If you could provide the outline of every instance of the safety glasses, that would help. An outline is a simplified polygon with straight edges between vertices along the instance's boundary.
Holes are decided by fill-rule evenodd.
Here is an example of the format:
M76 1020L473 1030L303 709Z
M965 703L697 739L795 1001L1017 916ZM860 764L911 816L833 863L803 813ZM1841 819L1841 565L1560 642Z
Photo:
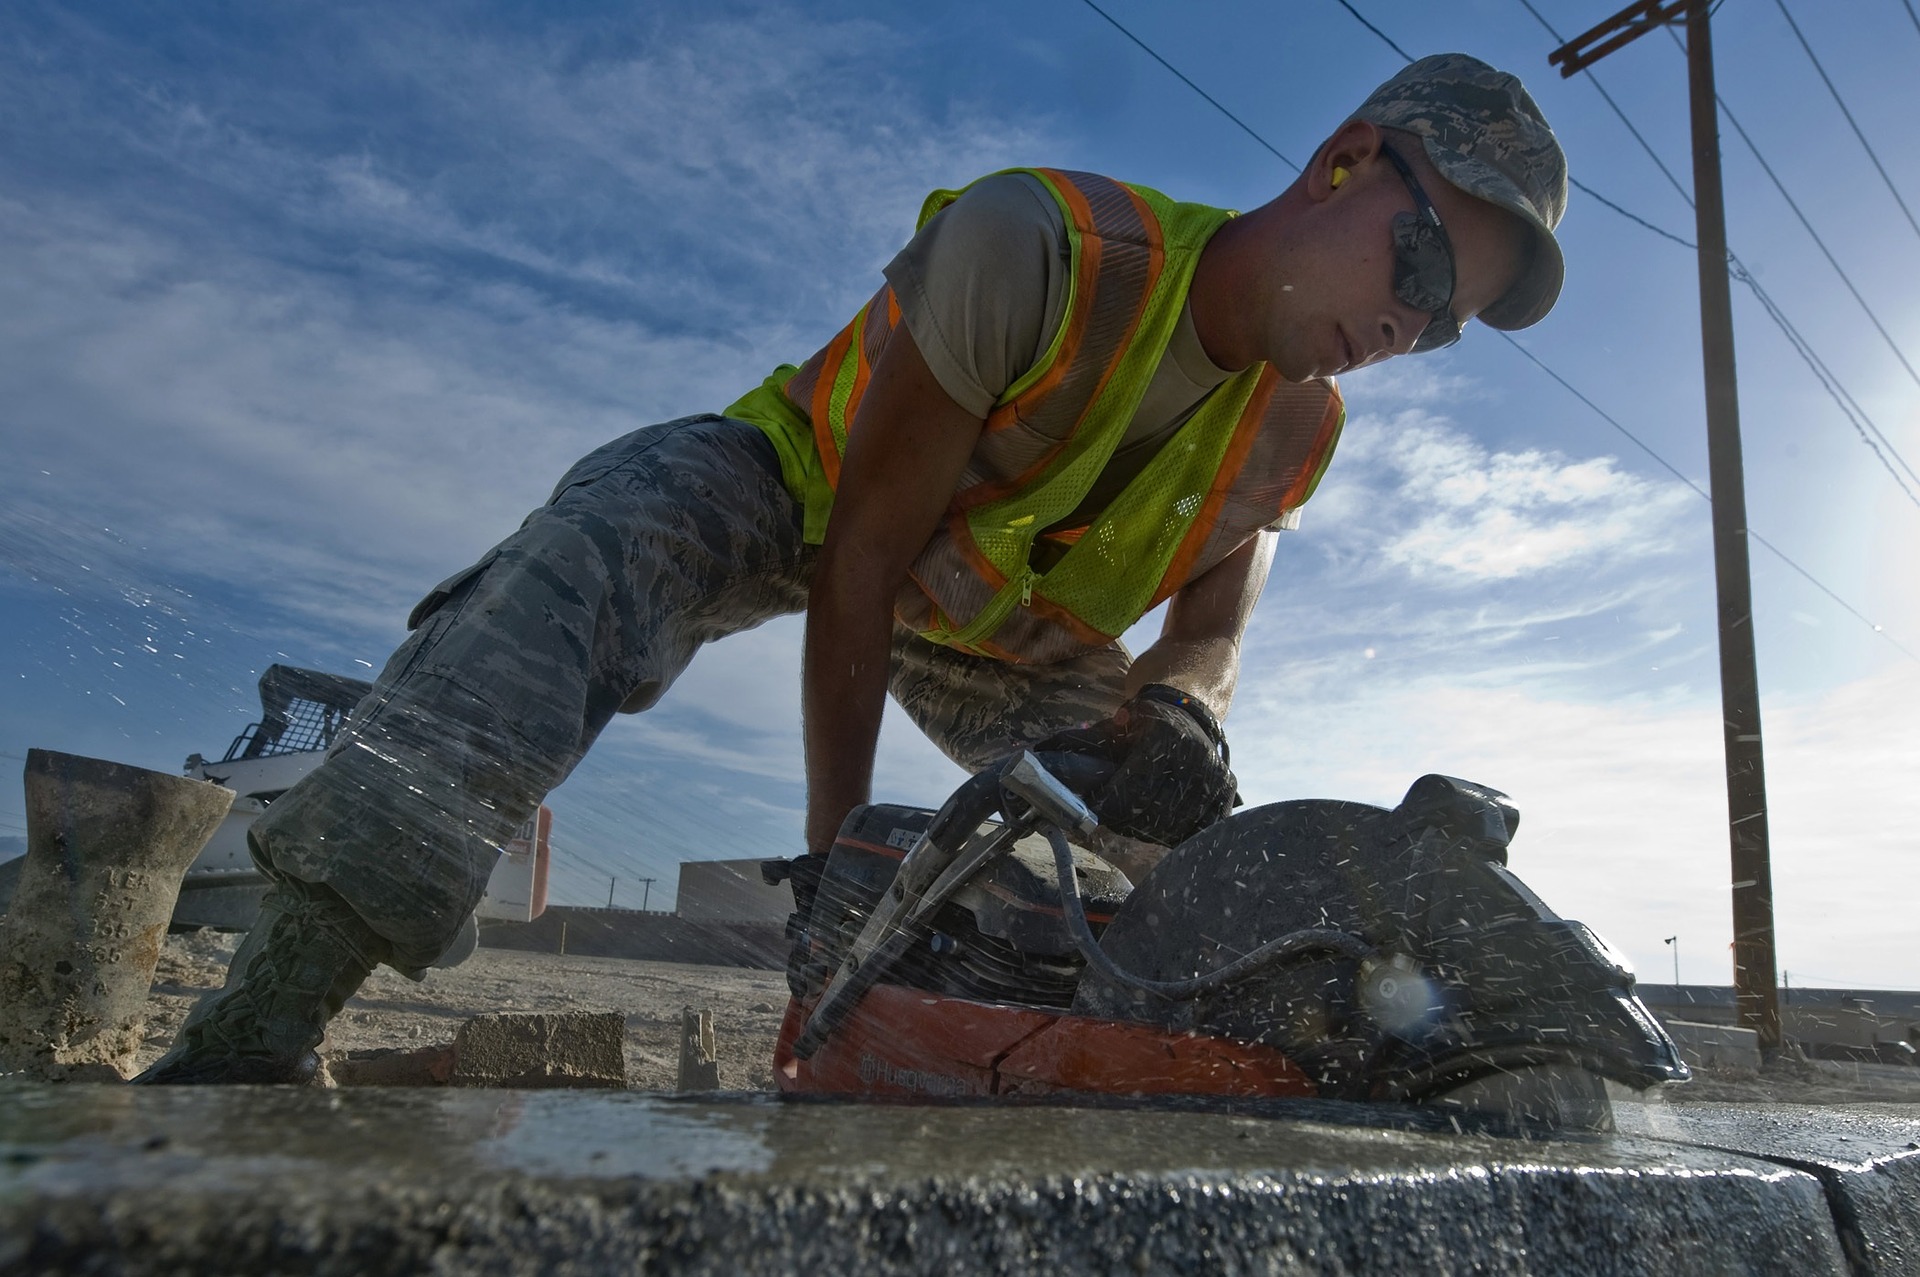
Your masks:
M1405 161L1390 147L1382 144L1381 151L1399 174L1415 202L1415 211L1398 213L1391 224L1394 253L1394 291L1400 300L1430 317L1412 348L1415 353L1445 348L1460 340L1461 326L1450 310L1455 286L1455 267L1450 242L1439 215Z

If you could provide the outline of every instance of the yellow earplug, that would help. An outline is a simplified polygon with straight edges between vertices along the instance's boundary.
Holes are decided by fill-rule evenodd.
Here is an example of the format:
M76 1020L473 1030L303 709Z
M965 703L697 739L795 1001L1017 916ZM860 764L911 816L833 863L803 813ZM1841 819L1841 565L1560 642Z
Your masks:
M1338 189L1351 175L1349 171L1343 167L1337 166L1333 169L1331 176L1331 186Z

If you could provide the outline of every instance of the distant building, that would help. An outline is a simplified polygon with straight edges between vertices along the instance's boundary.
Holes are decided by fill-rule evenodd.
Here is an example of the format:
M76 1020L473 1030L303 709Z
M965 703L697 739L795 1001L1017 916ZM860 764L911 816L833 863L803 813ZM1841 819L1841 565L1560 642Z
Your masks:
M683 862L679 868L676 914L687 921L729 923L782 923L793 910L793 897L788 884L767 885L759 872L763 859Z
M1920 1061L1920 991L1812 988L1798 986L1779 990L1782 1038L1798 1044L1807 1055L1826 1058L1911 1064ZM1731 1026L1736 1022L1735 992L1730 986L1648 984L1638 984L1638 993L1660 1020Z

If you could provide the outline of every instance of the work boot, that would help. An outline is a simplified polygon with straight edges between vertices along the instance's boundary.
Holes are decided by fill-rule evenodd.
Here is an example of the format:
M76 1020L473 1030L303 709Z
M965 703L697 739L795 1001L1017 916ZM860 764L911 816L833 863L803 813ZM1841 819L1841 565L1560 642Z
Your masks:
M146 1085L239 1083L312 1084L321 1063L316 1051L328 1023L390 949L331 888L295 880L274 883L263 900L261 915L234 957L224 989L200 1004L190 1015L173 1050L132 1081Z

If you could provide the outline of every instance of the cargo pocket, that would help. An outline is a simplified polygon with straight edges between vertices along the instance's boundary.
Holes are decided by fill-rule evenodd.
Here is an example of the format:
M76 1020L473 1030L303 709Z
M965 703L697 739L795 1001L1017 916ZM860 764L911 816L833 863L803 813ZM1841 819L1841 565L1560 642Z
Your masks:
M436 613L458 592L485 571L499 556L500 550L497 546L475 564L460 571L433 588L412 610L407 619L407 630L413 631Z

